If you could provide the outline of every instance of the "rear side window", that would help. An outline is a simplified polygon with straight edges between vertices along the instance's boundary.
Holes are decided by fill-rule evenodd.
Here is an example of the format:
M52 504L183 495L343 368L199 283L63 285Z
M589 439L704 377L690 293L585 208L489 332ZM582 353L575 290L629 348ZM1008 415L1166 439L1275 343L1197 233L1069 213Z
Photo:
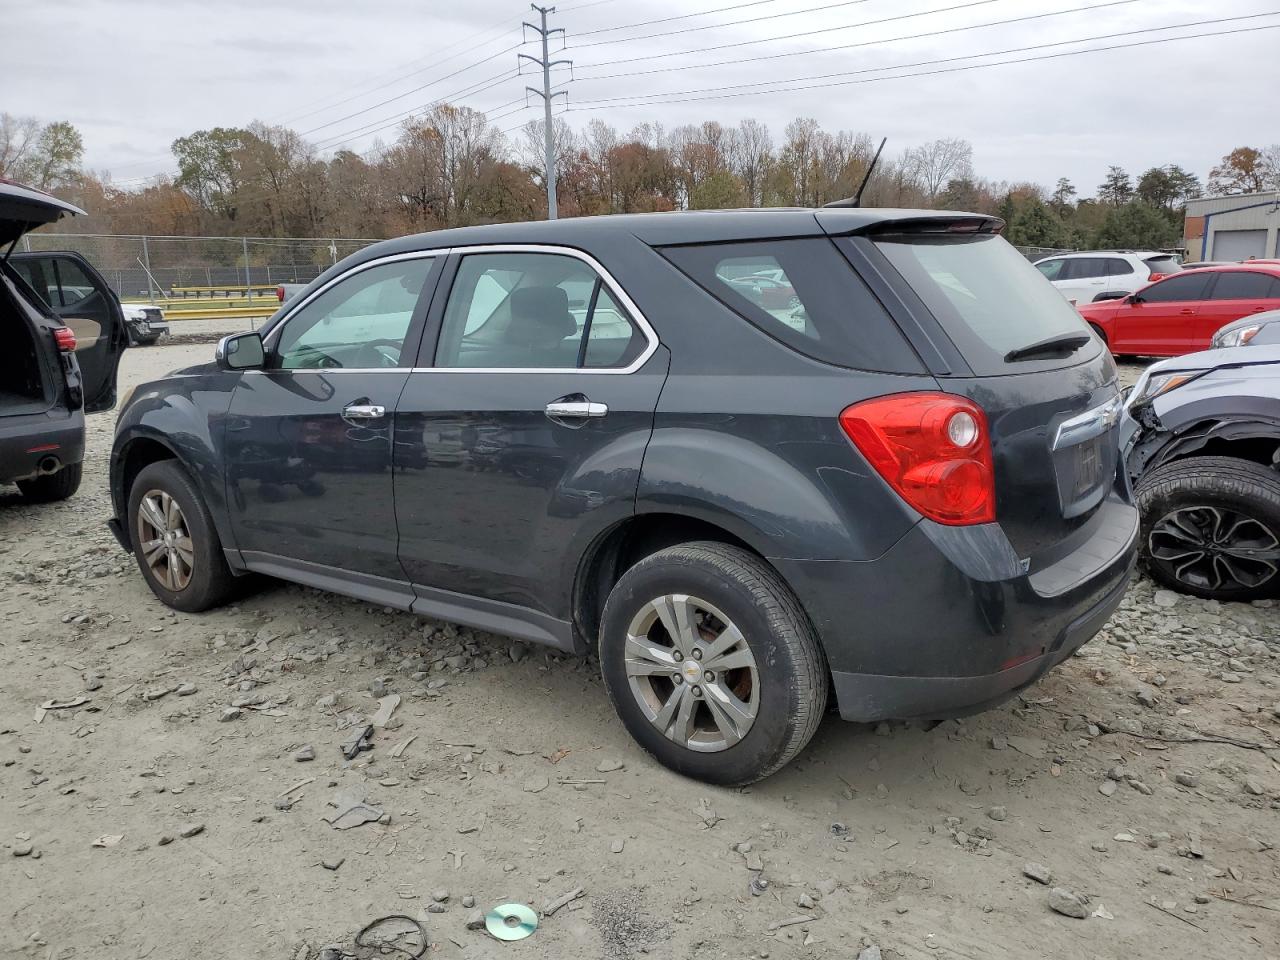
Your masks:
M1117 258L1109 258L1105 260L1107 276L1124 276L1134 274L1134 267L1127 261Z
M1276 279L1266 274L1243 271L1219 273L1217 282L1213 289L1212 300L1256 300L1273 298L1280 294L1277 288L1278 283Z
M1068 278L1073 280L1098 278L1106 276L1107 272L1105 260L1098 258L1077 258L1069 261L1066 273Z
M1142 290L1140 294L1143 301L1153 303L1183 301L1194 301L1204 299L1206 290L1214 274L1198 271L1190 271L1159 282Z
M1002 237L987 234L959 235L904 234L879 236L874 243L929 309L977 374L1009 373L1004 357L1010 351L1058 336L1087 332L1083 319L1059 292L1044 282L1043 277Z
M717 299L765 333L808 357L849 368L888 372L915 372L922 369L919 360L884 308L832 242L824 237L662 248L661 254Z

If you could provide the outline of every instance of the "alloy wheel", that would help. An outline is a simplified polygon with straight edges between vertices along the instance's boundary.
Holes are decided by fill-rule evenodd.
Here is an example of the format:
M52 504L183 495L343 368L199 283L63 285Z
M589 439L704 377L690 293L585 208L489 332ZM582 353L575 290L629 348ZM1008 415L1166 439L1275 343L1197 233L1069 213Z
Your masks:
M194 568L194 548L183 512L175 499L168 493L159 489L151 489L146 492L138 504L137 517L137 542L144 561L159 584L170 591L177 592L186 588L190 582Z
M1280 537L1264 523L1238 511L1212 506L1196 506L1177 509L1167 514L1152 526L1148 539L1148 547L1151 558L1163 565L1176 580L1196 588L1210 590L1256 589L1271 580L1280 570Z
M728 749L743 739L754 724L759 707L760 679L755 657L741 632L726 615L705 600L682 594L670 594L650 600L636 613L628 629L625 652L625 669L630 690L647 719L669 740L696 752L716 752Z

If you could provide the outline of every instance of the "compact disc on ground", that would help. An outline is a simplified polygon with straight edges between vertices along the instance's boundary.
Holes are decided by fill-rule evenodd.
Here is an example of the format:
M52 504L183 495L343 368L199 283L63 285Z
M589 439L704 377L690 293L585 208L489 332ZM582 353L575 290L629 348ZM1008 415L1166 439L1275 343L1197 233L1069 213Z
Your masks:
M538 924L537 916L531 908L523 904L509 903L494 907L486 916L486 927L489 933L500 940L511 941L523 939L533 933Z

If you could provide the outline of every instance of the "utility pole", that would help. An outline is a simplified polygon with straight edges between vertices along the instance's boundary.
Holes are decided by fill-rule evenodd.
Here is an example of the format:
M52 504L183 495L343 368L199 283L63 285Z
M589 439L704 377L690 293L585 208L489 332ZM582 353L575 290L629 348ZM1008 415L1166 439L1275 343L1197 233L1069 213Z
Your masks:
M549 60L548 39L554 33L564 34L563 28L547 28L547 15L555 12L555 7L542 7L531 3L531 8L540 14L541 26L526 22L522 24L540 35L542 54L540 59L524 53L518 54L518 60L527 59L542 68L543 81L542 90L526 86L527 91L542 98L544 103L545 179L547 188L548 218L553 220L558 218L557 208L554 137L552 123L552 100L557 96L567 96L566 91L551 92L550 72L552 67L563 64L572 65L572 60Z

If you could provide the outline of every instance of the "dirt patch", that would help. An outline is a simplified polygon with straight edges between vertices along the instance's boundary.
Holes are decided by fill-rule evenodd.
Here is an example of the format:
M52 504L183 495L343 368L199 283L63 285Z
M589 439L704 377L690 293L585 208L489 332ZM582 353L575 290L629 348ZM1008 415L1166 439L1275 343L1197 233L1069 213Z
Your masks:
M411 914L429 931L432 957L605 957L854 958L874 944L885 958L1274 957L1280 938L1280 690L1276 685L1280 608L1204 603L1137 582L1104 633L1024 696L994 711L929 729L825 722L810 748L782 773L748 790L719 790L672 775L638 751L612 716L595 664L294 586L267 586L222 610L191 617L161 607L103 525L110 508L104 485L113 415L91 416L85 487L67 503L31 508L6 488L0 501L0 955L36 958L336 958L354 950L354 934L378 916ZM543 919L532 937L504 948L467 924L475 911L516 900L539 909L581 886L584 893ZM121 387L209 358L208 346L161 346L127 353ZM395 694L401 700L368 749L347 761L339 748ZM379 815L345 830L329 824L334 798L356 796ZM1050 910L1051 889L1088 899L1084 920ZM1044 867L1052 887L1023 874L1028 862Z

